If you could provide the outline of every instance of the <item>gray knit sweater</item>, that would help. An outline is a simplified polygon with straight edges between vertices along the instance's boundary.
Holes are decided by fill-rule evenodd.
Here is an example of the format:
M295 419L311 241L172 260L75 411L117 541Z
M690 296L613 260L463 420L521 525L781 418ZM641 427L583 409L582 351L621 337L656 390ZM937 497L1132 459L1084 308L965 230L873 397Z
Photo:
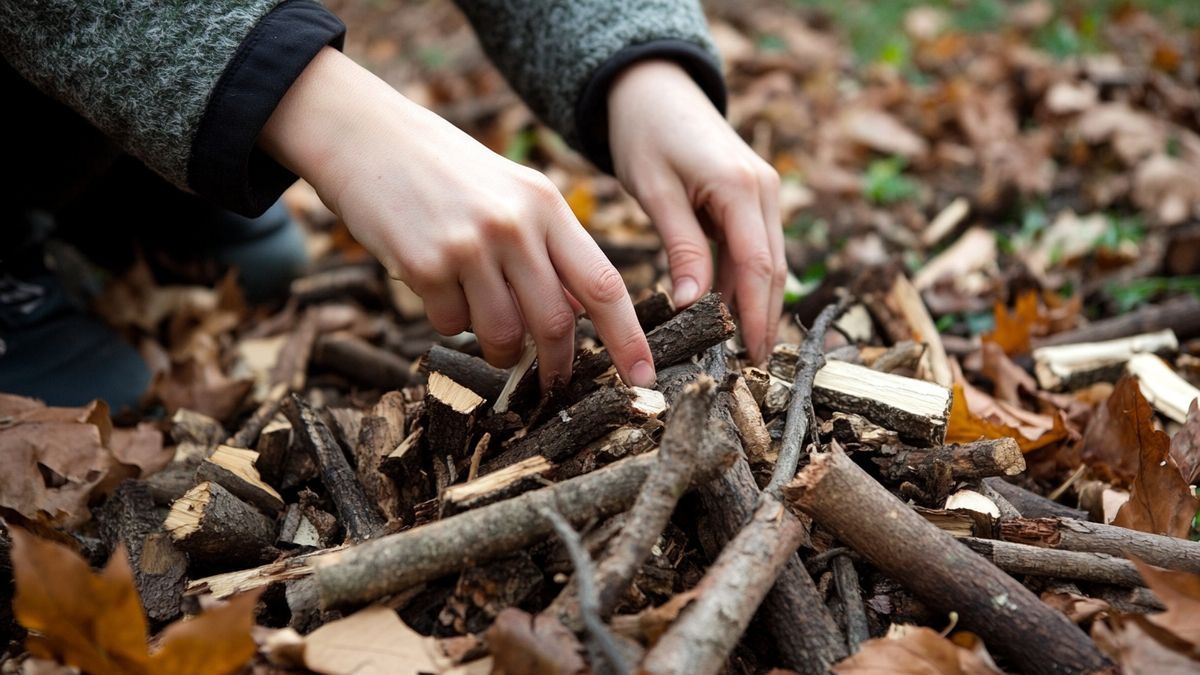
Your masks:
M256 137L282 95L315 54L325 45L340 46L345 26L312 0L0 0L0 52L12 67L46 93L70 106L125 149L176 185L213 198L235 210L253 212L265 208L294 177L256 149ZM725 103L719 68L697 0L458 0L486 50L515 89L540 117L604 168L609 164L603 99L609 82L625 64L652 56L676 59L688 69L720 107Z

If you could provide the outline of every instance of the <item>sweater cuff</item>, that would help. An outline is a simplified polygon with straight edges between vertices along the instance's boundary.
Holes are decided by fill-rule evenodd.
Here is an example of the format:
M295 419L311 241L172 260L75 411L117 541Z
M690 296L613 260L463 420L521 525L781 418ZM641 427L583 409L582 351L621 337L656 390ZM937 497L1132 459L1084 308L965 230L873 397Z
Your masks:
M575 108L576 126L581 148L585 156L603 171L612 174L614 170L609 142L607 100L610 86L619 73L636 62L648 59L664 59L676 62L694 79L722 115L726 113L727 91L718 61L702 47L689 41L674 39L662 39L623 48L598 67L584 88Z
M346 27L338 18L321 6L308 0L285 0L257 23L243 41L216 85L197 129L188 166L188 184L194 192L240 214L253 217L262 213L296 180L295 176L257 147L260 132L287 91L319 51L326 46L342 47Z

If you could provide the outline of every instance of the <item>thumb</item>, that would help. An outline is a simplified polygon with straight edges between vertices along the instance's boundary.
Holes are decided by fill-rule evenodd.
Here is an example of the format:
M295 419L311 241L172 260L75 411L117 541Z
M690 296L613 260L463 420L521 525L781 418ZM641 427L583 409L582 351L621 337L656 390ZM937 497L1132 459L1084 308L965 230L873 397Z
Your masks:
M708 240L682 187L674 186L645 199L642 205L656 227L663 241L667 253L673 285L673 300L677 308L686 307L698 299L711 287L713 276L713 267Z

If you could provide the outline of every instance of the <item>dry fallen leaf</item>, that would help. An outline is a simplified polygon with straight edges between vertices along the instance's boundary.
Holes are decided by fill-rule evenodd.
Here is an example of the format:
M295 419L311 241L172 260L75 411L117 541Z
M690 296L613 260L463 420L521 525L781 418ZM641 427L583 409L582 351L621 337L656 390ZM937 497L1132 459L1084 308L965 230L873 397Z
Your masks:
M194 618L176 621L162 633L157 652L151 654L147 641L147 626L125 550L119 547L103 571L95 575L81 557L64 546L37 537L18 528L10 528L13 541L12 561L16 586L13 608L18 621L31 632L26 645L31 655L74 666L91 675L224 675L238 671L255 653L255 644L249 635L259 591L243 594Z
M1200 670L1200 655L1185 642L1149 621L1148 617L1137 615L1125 615L1094 623L1090 634L1098 646L1121 666L1121 671L1133 675L1193 675Z
M1167 630L1196 647L1200 647L1200 574L1161 569L1145 563L1138 559L1132 558L1146 584L1168 609L1164 612L1147 616L1151 622Z
M1060 611L1074 622L1081 625L1088 624L1111 610L1109 603L1103 600L1069 592L1055 591L1044 591L1040 597L1042 602Z
M435 638L423 636L406 625L393 610L380 606L371 606L339 620L324 625L307 636L304 642L304 664L308 669L327 675L403 675L423 673L438 673L448 664L445 658L440 658Z
M694 589L672 596L668 601L656 607L650 607L634 615L615 616L611 625L615 632L648 645L653 645L679 615L699 594Z
M920 627L905 630L900 637L888 637L872 639L863 643L859 652L835 665L832 671L838 675L997 675L1001 672L979 655L958 645L929 628Z
M1200 399L1192 401L1185 424L1171 439L1170 450L1170 456L1178 466L1185 482L1194 486L1200 478L1200 406Z
M139 477L146 477L164 468L172 459L173 451L163 446L163 434L150 423L143 422L134 428L113 428L110 445L113 456L121 463L137 467L140 471Z
M1134 469L1129 501L1119 510L1112 524L1142 531L1186 538L1192 521L1200 505L1169 454L1169 436L1154 428L1153 410L1142 394L1135 378L1127 376L1119 381L1113 393L1089 427L1083 450L1085 459L1098 456L1115 457L1117 465L1123 467L1132 462Z
M1031 290L1019 296L1011 313L1000 302L994 306L995 330L983 337L983 342L991 342L1000 346L1006 354L1012 355L1028 352L1031 347L1031 338L1035 327L1039 321L1038 295Z
M947 430L946 443L968 443L983 439L1010 438L1016 440L1023 453L1029 453L1052 445L1069 438L1070 434L1061 415L1042 415L1026 411L1008 403L998 401L964 381L953 384L953 398Z
M571 675L589 672L581 656L582 648L575 636L555 618L541 614L534 616L516 608L508 608L500 612L493 624L485 633L494 661L493 675Z

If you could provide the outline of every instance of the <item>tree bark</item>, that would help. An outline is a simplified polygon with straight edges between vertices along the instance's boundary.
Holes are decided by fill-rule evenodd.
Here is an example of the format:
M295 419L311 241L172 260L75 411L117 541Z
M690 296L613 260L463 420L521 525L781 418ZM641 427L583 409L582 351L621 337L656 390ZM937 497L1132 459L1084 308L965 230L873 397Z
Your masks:
M998 477L983 478L983 483L990 487L1010 502L1024 517L1031 518L1051 517L1072 518L1078 520L1087 521L1088 515L1086 511L1072 508L1049 499Z
M483 359L435 344L421 359L418 364L420 371L426 374L438 372L470 389L489 402L495 402L506 383L508 376L505 371L490 365Z
M965 444L953 444L926 449L902 447L895 454L876 457L871 460L879 466L883 477L894 482L928 480L933 476L935 465L940 464L947 466L953 479L959 481L977 480L985 477L1017 475L1025 470L1026 465L1018 444L1011 437L978 441Z
M191 562L207 569L249 567L273 558L279 552L273 547L276 537L275 522L215 483L206 481L196 486L173 504L164 526L180 549L187 553Z
M1033 341L1035 347L1105 341L1168 329L1172 330L1181 341L1200 335L1200 300L1193 298L1182 298L1158 305L1147 306L1125 314L1094 322L1082 327Z
M1125 586L1145 586L1144 582L1133 563L1128 560L1101 553L1064 551L1002 541L972 538L959 539L969 547L1009 574L1057 578Z
M1152 565L1180 571L1200 573L1200 543L1178 538L1145 533L1120 527L1070 519L1042 518L1032 519L1007 520L1000 523L1000 538L1007 541L1060 550L1099 553L1120 557L1134 556Z
M814 455L812 461L787 488L789 499L886 574L908 588L922 601L940 611L957 611L965 626L981 635L989 647L1006 654L1021 669L1035 673L1090 672L1112 667L1089 638L1063 615L1045 605L1024 586L920 517L839 451ZM1040 645L1037 651L1027 648L1032 644Z
M410 382L410 363L405 359L391 352L371 344L350 333L335 333L318 337L314 348L313 359L314 364L345 376L354 382L370 387L388 390L400 389Z

